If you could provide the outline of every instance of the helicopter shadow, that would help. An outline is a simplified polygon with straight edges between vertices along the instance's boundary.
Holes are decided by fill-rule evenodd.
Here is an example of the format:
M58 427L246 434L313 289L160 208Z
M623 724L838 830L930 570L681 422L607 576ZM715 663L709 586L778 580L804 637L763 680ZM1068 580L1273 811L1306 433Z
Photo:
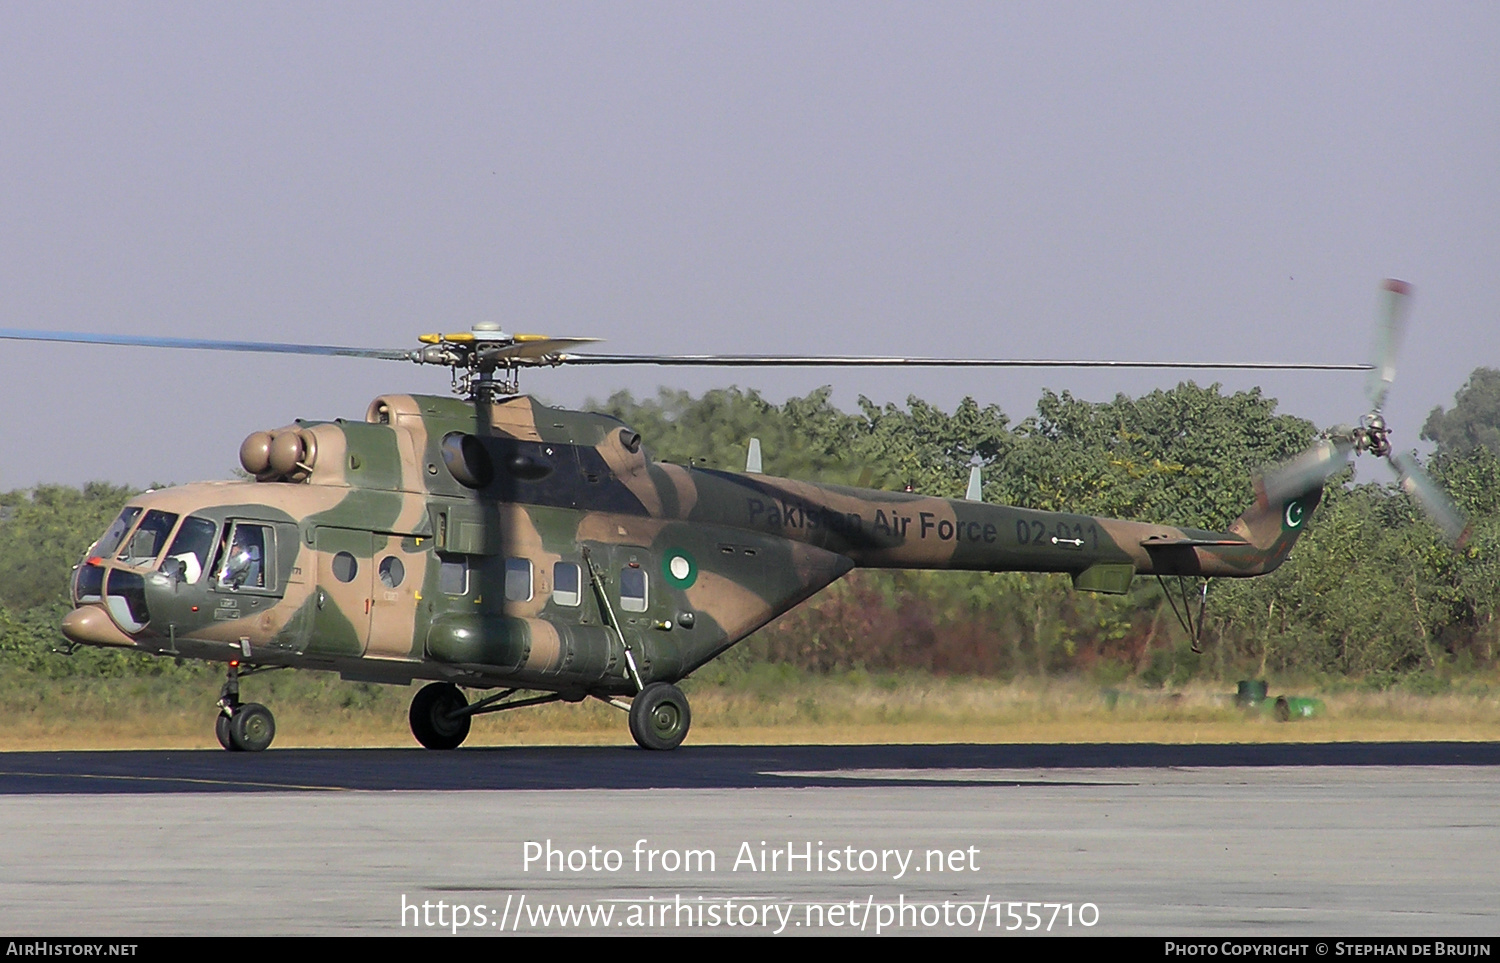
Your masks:
M816 746L701 746L661 754L620 747L476 747L447 752L412 749L289 749L260 754L199 750L157 750L0 753L0 795L294 792L882 788L960 788L975 791L1131 784L1132 769L1351 766L1500 766L1500 742L1218 745L1098 744L983 744ZM1081 780L1076 770L1095 770Z

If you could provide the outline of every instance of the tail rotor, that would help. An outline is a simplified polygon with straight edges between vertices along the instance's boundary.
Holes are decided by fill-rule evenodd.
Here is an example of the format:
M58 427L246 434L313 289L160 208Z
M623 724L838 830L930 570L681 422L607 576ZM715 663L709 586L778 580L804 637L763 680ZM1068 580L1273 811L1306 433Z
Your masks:
M1456 548L1462 548L1469 536L1471 527L1460 511L1410 453L1394 451L1383 409L1394 380L1396 358L1406 329L1412 290L1408 283L1390 278L1382 284L1382 306L1377 322L1366 393L1371 408L1355 427L1343 426L1327 432L1326 437L1288 462L1269 470L1257 480L1257 496L1268 504L1299 496L1314 487L1319 487L1349 464L1350 457L1369 453L1388 462L1399 477L1399 484Z
M1323 439L1289 461L1262 474L1256 481L1256 495L1263 505L1278 504L1302 495L1313 489L1321 489L1327 480L1347 466L1354 445L1348 439Z
M1379 418L1387 396L1394 380L1396 357L1403 339L1409 314L1412 289L1407 282L1388 278L1382 285L1382 309L1377 321L1371 359L1372 368L1367 379L1366 391L1371 407L1371 417Z
M1408 452L1395 452L1387 458L1399 475L1399 485L1421 508L1443 533L1448 542L1460 550L1466 545L1473 527L1446 494Z

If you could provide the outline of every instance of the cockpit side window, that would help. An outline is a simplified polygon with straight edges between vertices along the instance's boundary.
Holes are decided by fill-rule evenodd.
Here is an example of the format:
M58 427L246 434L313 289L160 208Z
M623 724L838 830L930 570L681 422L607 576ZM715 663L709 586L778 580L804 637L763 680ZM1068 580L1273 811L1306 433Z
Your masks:
M256 589L273 588L270 567L273 556L274 538L270 525L235 522L225 551L221 549L220 559L216 563L215 577L222 587Z
M217 530L216 523L208 519L190 515L183 522L173 542L163 563L163 570L179 573L183 583L194 584L198 582L203 572L207 570L209 557L214 547L214 537Z

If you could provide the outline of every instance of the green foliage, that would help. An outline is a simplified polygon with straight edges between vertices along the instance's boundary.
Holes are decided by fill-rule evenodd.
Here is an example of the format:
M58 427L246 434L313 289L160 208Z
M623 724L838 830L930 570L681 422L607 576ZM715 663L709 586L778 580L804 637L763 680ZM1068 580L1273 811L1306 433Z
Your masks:
M1419 695L1440 695L1452 690L1451 681L1435 672L1424 671L1410 674L1401 681L1401 687L1412 694Z
M1045 391L1036 414L1012 429L1003 410L965 398L951 415L912 396L904 408L860 398L860 413L849 415L831 406L827 387L775 407L755 393L731 389L709 391L696 401L685 392L662 389L655 400L637 401L622 391L597 407L640 430L649 449L662 460L735 470L742 469L750 437L760 437L767 474L890 489L909 486L920 492L949 497L962 496L971 464L984 464L986 499L1047 510L1070 511L1221 528L1238 516L1250 499L1250 470L1294 455L1312 440L1314 426L1301 419L1275 414L1275 402L1255 391L1224 395L1217 384L1204 388L1190 382L1136 399L1123 396L1097 404Z
M1440 454L1466 455L1477 448L1485 448L1494 453L1500 453L1500 370L1481 367L1474 370L1468 382L1456 394L1454 407L1446 412L1440 406L1433 409L1424 425L1421 438L1436 442Z
M195 662L159 658L118 650L81 647L70 656L62 654L67 644L57 628L69 608L66 602L56 601L50 604L18 612L0 607L0 665L47 679L79 678L170 677L193 678L221 671Z
M1155 579L1139 579L1124 597L1074 593L1066 576L1019 574L858 571L699 671L694 684L744 686L770 695L798 672L877 674L909 670L1006 678L1080 671L1109 686L1128 681L1172 689L1200 676L1234 679L1281 673L1421 691L1444 689L1458 675L1495 666L1500 630L1500 453L1483 440L1490 395L1500 373L1479 370L1460 394L1454 411L1429 423L1440 446L1429 470L1474 524L1463 552L1453 552L1405 494L1389 484L1332 484L1290 561L1263 579L1218 579L1211 590L1206 654L1193 654ZM767 474L955 497L963 493L971 464L984 464L987 501L1222 529L1249 504L1251 471L1304 449L1314 434L1310 422L1276 413L1275 402L1254 391L1231 394L1187 382L1169 390L1097 403L1046 391L1034 415L1013 426L1001 409L965 399L951 415L912 397L904 407L861 399L854 414L833 407L826 388L776 406L752 391L724 389L698 397L667 390L644 402L622 393L597 406L639 429L656 458L739 470L751 437L760 437ZM132 492L96 483L80 490L55 487L0 494L0 663L46 677L216 674L218 669L102 650L56 655L70 569ZM379 698L369 685L340 689L341 704L354 711Z
M1198 674L1203 656L1193 653L1188 645L1180 645L1171 649L1157 649L1150 653L1149 663L1139 674L1138 678L1141 684L1148 688L1179 687L1187 683Z
M825 388L779 407L766 402L758 393L734 388L709 391L696 401L686 392L662 388L655 399L636 401L627 391L615 394L602 404L590 402L588 406L621 419L639 431L651 456L663 461L732 470L743 470L750 437L759 437L766 456L765 468L768 474L853 482L842 477L851 467L846 463L855 421L829 403L830 389Z
M1118 395L1113 401L1095 404L1076 399L1069 393L1044 392L1036 414L1017 426L1018 443L1011 447L995 479L994 500L1051 511L1065 511L1173 523L1221 530L1243 511L1251 496L1250 475L1254 468L1283 460L1310 444L1315 429L1308 421L1274 413L1275 402L1254 391L1225 396L1216 384L1204 389L1189 381L1169 391L1158 390L1138 399Z
M1015 445L1005 415L996 405L981 407L971 398L965 398L950 416L914 397L908 398L906 410L890 404L880 408L865 397L859 399L863 419L856 421L852 458L872 469L871 480L863 484L892 489L909 486L924 493L947 497L961 497L965 491L971 464L993 464Z
M18 611L65 599L69 574L89 545L100 536L135 490L92 482L80 490L61 486L42 486L30 491L16 491L0 494L3 519L0 523L0 605Z

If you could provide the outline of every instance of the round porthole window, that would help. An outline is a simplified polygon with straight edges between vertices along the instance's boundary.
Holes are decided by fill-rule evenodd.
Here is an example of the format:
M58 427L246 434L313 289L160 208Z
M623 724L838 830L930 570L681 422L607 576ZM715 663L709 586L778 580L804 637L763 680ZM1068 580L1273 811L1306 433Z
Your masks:
M378 571L382 584L388 588L397 588L404 579L404 566L400 559L394 556L389 556L381 561Z
M358 562L350 552L342 551L335 555L332 561L332 573L340 582L349 583L355 578L358 571Z

